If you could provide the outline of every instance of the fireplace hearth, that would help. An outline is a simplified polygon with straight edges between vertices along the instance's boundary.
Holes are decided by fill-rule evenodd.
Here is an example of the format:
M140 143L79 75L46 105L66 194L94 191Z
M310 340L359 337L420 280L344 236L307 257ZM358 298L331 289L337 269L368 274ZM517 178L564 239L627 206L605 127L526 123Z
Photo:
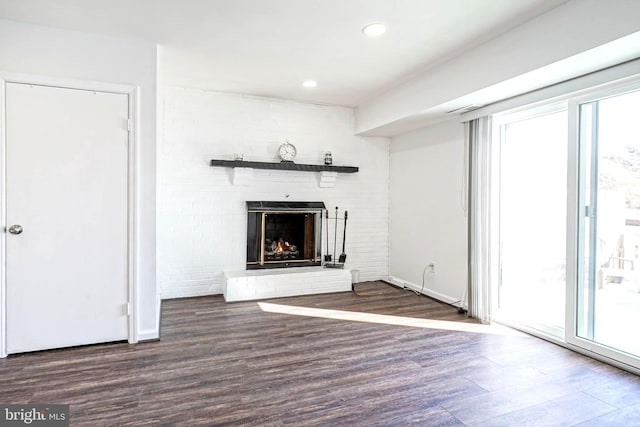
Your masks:
M248 201L247 206L247 269L263 269L317 266L321 266L321 247L322 215L325 206L323 202L287 202L265 201Z

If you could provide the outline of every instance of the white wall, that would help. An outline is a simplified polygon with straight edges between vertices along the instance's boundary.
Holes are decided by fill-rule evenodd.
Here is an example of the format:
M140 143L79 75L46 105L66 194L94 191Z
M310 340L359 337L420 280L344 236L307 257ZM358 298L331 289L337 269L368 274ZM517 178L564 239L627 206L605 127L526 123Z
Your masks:
M137 215L138 235L136 241L138 296L138 308L137 331L140 339L158 338L158 314L155 269L155 228L156 100L156 45L140 41L118 39L77 32L61 30L0 20L0 75L16 74L127 85L139 87L138 133L139 137L137 175Z
M455 119L393 138L390 155L390 217L390 271L395 283L402 285L406 281L408 286L416 290L421 289L423 272L428 263L435 263L435 274L425 273L425 293L447 302L455 302L461 299L467 283L467 228L466 215L464 126Z
M362 281L388 277L388 211L389 138L355 137L353 109L242 95L238 95L173 87L162 88L164 126L158 153L158 278L162 298L222 293L223 271L244 270L246 261L246 200L288 200L323 201L330 210L336 206L349 211L349 224L347 230L347 268L360 269ZM339 174L335 188L318 188L319 173L255 170L249 186L235 186L231 183L232 169L208 166L211 158L232 160L234 153L243 153L246 161L277 161L277 147L287 139L298 148L297 163L323 164L325 150L333 152L334 165L360 166L359 174Z

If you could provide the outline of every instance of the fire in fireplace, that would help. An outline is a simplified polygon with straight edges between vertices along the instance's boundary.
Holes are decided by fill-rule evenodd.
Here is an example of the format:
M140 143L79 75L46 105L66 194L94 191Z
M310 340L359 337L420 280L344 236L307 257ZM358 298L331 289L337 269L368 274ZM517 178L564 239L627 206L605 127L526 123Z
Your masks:
M321 265L321 245L322 213L325 208L324 202L281 202L260 201L256 202L247 202L248 219L247 234L247 269L258 269L292 267L311 266Z

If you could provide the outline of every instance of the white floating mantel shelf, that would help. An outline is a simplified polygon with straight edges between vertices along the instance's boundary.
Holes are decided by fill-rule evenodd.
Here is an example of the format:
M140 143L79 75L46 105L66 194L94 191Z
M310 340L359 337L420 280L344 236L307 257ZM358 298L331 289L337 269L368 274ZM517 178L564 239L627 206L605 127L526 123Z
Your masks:
M320 187L334 187L338 173L355 173L359 171L359 167L349 166L319 165L305 164L299 164L292 162L261 162L234 160L220 160L214 159L209 163L213 167L226 167L234 169L233 181L234 185L249 185L254 169L281 170L313 172L320 172Z

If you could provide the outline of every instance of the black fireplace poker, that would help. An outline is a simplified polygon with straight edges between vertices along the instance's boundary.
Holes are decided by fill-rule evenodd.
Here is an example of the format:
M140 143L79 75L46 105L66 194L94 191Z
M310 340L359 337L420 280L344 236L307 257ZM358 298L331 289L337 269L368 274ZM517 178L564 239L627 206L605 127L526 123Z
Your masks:
M340 262L335 262L339 258L336 256L337 246L337 224L339 219L338 215L339 207L335 207L335 215L333 219L334 221L334 242L333 255L329 254L325 255L325 262L324 266L327 268L344 268L344 263L346 260L345 245L344 239L346 236L346 229L343 235L343 250L340 256ZM329 214L327 209L326 213L327 223L327 251L328 253L329 238L328 240ZM345 211L344 219L345 221L345 228L346 224L347 211Z
M343 264L346 262L347 255L345 251L346 235L346 229L347 223L348 211L345 210L344 215L344 220L343 237L342 248L342 252L339 258L339 262Z
M329 221L329 214L328 210L325 211L326 215L326 254L324 255L324 259L325 263L330 262L332 261L332 257L329 253L329 225L328 227Z

